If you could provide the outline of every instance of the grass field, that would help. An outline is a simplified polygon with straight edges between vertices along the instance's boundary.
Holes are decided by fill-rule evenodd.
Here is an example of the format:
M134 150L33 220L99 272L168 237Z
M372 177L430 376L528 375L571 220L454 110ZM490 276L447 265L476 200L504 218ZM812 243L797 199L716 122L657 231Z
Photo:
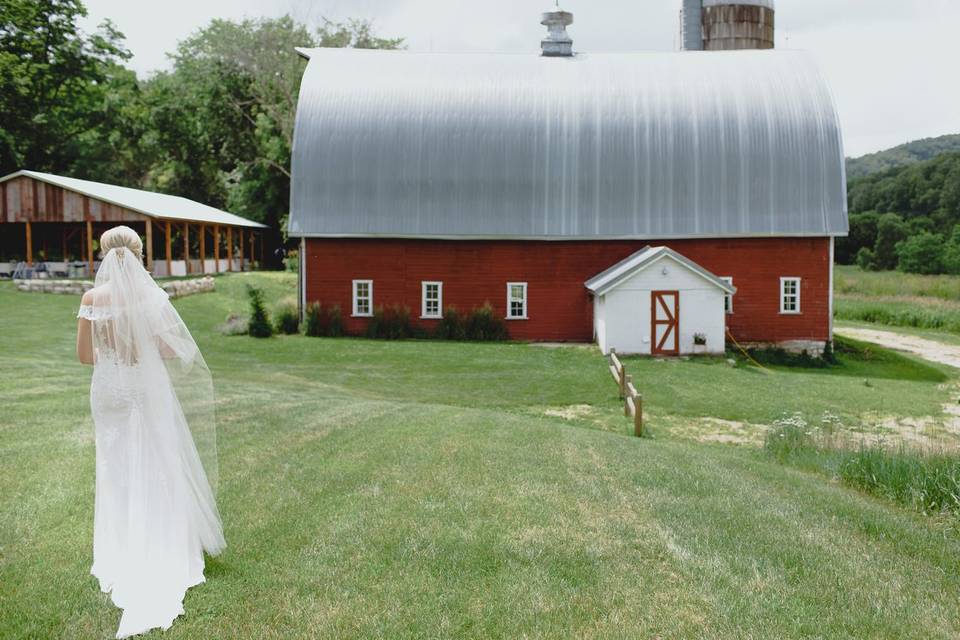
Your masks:
M837 265L835 272L835 317L841 320L939 331L952 334L960 334L960 276L941 275L929 276L896 272L865 272L856 267Z
M219 335L214 328L230 312L245 311L243 284L256 281L273 301L291 294L296 286L288 273L218 277L218 291L176 302L206 355L218 386L222 509L229 549L207 565L208 582L187 592L185 616L160 638L955 638L960 636L960 538L955 520L932 518L844 487L825 476L781 465L756 447L699 443L674 432L704 416L763 423L797 410L815 417L827 410L853 422L863 413L937 415L955 387L953 373L880 350L845 354L842 366L828 371L778 370L769 375L714 359L661 362L630 359L627 364L644 393L654 439L632 439L603 360L592 348L546 348L522 344L394 343L287 336L260 341ZM111 638L120 615L90 577L94 465L93 429L88 408L89 371L73 361L76 297L17 293L7 282L0 285L0 407L0 638Z

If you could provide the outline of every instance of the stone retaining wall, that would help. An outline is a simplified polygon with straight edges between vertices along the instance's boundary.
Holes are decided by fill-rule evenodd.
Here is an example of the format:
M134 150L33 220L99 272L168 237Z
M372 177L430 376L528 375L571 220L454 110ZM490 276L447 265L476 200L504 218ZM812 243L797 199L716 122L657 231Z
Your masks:
M95 285L92 281L86 280L31 279L29 280L15 280L15 285L19 291L28 292L81 295ZM215 290L215 281L213 277L207 276L205 277L180 280L172 280L158 283L173 299L199 293L211 292Z

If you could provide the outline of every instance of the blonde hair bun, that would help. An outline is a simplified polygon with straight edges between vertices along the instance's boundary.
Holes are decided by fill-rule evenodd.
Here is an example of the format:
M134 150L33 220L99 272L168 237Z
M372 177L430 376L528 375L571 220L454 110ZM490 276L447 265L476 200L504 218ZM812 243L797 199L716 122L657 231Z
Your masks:
M100 246L101 254L105 256L111 249L124 249L128 250L134 254L138 260L142 259L143 244L138 233L128 226L123 225L119 225L108 230L101 235L100 240Z

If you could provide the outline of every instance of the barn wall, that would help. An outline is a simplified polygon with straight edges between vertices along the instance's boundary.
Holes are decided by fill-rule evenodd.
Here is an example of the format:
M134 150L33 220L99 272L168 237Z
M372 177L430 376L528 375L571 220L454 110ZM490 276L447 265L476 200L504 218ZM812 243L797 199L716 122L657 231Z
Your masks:
M512 336L519 339L593 341L593 301L583 285L586 280L647 245L667 245L719 276L731 276L738 291L734 299L734 313L727 316L728 325L736 339L749 342L824 341L829 339L829 238L753 238L661 241L581 241L559 242L504 241L453 241L402 239L306 239L306 301L341 305L349 332L362 332L368 320L350 317L353 279L374 279L374 305L407 304L420 326L434 327L436 320L419 320L421 280L443 280L443 304L466 310L489 300L501 315L506 311L506 281L528 281L528 320L507 321ZM779 278L785 276L801 277L802 314L796 316L779 314Z

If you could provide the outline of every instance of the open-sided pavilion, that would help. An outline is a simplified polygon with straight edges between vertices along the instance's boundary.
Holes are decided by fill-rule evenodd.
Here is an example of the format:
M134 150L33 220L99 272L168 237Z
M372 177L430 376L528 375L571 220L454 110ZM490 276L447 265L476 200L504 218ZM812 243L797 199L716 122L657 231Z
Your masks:
M182 197L26 170L0 178L0 275L15 268L16 263L31 265L42 262L49 271L92 275L97 265L96 244L102 232L118 224L126 224L142 234L147 268L156 276L199 274L252 269L263 262L265 225Z

